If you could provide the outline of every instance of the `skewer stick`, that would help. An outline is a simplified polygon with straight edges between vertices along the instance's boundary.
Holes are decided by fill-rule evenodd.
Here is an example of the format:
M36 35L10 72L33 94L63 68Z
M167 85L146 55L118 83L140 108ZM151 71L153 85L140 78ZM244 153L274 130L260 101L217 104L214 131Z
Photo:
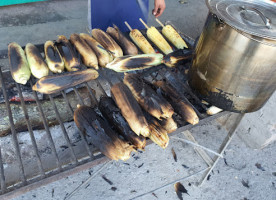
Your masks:
M88 34L91 34L91 33L88 27L86 27L86 30ZM91 36L92 35L90 35L90 36Z
M163 28L164 26L164 25L157 17L156 20Z
M143 18L139 18L139 19L143 25L144 25L146 29L149 29L148 25L141 19Z
M130 31L132 31L133 30L130 25L129 25L127 21L124 22L126 26L127 26Z

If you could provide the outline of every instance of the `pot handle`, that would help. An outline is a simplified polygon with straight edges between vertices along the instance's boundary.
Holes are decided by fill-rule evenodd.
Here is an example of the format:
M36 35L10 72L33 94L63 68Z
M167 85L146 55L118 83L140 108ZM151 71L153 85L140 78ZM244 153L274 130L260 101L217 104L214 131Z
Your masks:
M270 20L270 19L265 16L262 12L255 8L251 7L240 6L241 12L240 11L241 18L243 21L245 23L252 26L257 26L255 25L254 25L244 18L245 17L244 15L245 13L243 12L252 11L258 14L261 18L264 23L266 28L271 29Z

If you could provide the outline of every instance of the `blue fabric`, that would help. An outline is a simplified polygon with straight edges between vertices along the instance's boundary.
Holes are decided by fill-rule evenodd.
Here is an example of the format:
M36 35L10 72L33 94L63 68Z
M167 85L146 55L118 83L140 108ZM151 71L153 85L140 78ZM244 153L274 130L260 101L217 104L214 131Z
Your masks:
M111 26L114 24L119 27L121 31L125 32L129 30L124 23L124 20L128 22L132 28L143 29L145 28L139 20L140 17L147 23L147 15L144 17L142 11L137 1L138 0L91 0L91 28L99 28L106 31L107 27ZM149 6L149 0L142 0L146 8L148 15Z

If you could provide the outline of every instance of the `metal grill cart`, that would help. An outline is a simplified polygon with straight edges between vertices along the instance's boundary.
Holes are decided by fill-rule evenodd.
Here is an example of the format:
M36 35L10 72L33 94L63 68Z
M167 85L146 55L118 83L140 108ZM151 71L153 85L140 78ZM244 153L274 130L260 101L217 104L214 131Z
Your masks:
M26 192L89 168L104 163L109 162L109 159L99 152L97 150L84 135L77 131L73 121L69 122L64 121L60 113L61 112L55 100L59 97L67 110L68 115L73 116L74 109L66 91L62 91L59 95L42 95L34 91L28 90L33 100L32 104L35 105L38 116L36 116L41 122L42 126L42 130L35 130L30 120L30 116L34 115L28 109L30 102L24 101L25 89L33 85L34 80L30 81L29 85L25 86L20 85L7 78L7 72L2 70L8 67L3 65L0 69L1 90L3 98L2 104L5 105L2 109L6 109L6 116L1 116L9 121L11 134L0 138L1 145L0 152L0 171L1 199L8 199L22 194ZM141 76L149 80L158 79L167 79L172 85L175 82L181 82L183 90L181 95L193 106L200 119L198 126L222 116L226 116L230 112L222 112L209 117L206 113L207 107L194 95L185 81L186 77L184 72L189 63L176 69L169 69L162 65L142 71ZM204 182L209 174L216 165L222 154L229 144L243 115L239 115L235 119L232 127L226 136L220 147L219 152L214 152L198 144L189 131L194 126L181 121L178 122L180 127L175 132L170 134L170 137L182 133L186 136L187 142L193 145L195 150L201 156L196 159L202 159L207 163L208 167L201 171L203 174L200 184ZM81 105L87 104L86 100L81 96L80 88L85 88L89 94L90 98L90 105L94 106L98 104L99 97L103 95L110 95L110 86L115 83L122 80L122 75L106 69L99 70L100 75L98 79L80 85L71 89L75 100ZM19 133L21 130L16 127L16 123L14 118L15 112L22 112L24 117L24 124L27 132ZM11 89L15 90L18 94L17 110L11 108L14 102L10 102L9 93ZM58 123L54 128L50 126L47 114L49 110L53 112ZM0 56L1 60L7 59L7 51L3 51ZM205 151L206 150L215 154L215 159L211 159ZM50 101L50 107L44 107L43 101ZM42 52L44 45L37 45ZM148 145L152 142L148 141Z

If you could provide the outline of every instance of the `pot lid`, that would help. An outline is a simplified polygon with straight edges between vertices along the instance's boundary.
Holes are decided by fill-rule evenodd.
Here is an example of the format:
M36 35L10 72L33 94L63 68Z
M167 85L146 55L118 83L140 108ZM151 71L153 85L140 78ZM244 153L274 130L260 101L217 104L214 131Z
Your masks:
M206 3L212 13L217 15L220 18L226 23L234 28L249 34L260 37L269 39L276 40L276 5L275 0L206 0Z

